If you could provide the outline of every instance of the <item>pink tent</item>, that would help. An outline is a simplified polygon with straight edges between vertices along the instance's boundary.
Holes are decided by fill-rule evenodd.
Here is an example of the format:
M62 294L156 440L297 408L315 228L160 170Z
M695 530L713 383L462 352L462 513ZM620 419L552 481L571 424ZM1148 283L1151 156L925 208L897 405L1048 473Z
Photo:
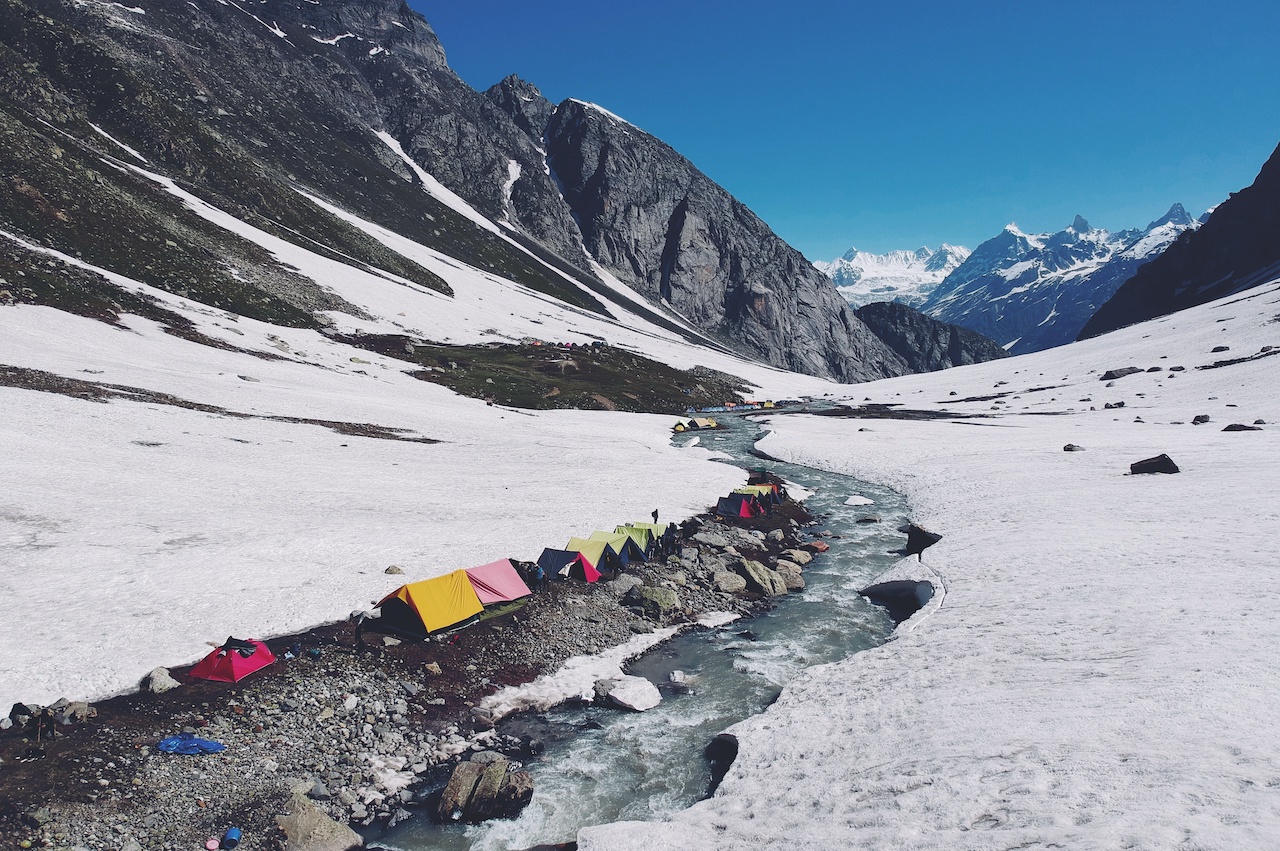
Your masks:
M480 601L484 605L501 602L508 602L532 594L508 558L493 563L466 569L466 573Z

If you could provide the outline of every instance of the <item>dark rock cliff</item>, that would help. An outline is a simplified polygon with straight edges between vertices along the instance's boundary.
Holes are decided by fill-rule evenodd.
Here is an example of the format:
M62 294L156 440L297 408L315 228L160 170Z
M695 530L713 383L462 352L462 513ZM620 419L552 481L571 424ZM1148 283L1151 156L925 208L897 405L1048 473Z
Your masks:
M5 159L0 188L0 227L174 293L272 322L315 325L318 311L355 309L249 242L192 215L145 178L103 159L114 158L172 179L210 203L281 238L448 292L441 279L307 200L300 189L465 262L585 309L627 316L608 302L685 334L793 370L850 381L900 374L909 366L846 308L830 283L747 209L668 146L601 110L571 100L554 108L529 84L511 76L481 95L454 74L434 31L404 0L292 0L86 3L75 0L0 0L0 133ZM478 225L423 190L421 179L379 136L387 133L419 166L495 223L526 250ZM592 258L653 301L652 308L636 306L601 282L592 269ZM137 153L124 153L105 133Z
M902 304L891 302L880 302L866 305L856 311L857 316L898 355L902 358L912 372L925 372L993 360L1009 356L1007 352L994 342L971 330L938 321Z
M1164 315L1256 286L1280 276L1280 147L1276 148L1252 185L1231 196L1215 209L1199 230L1184 233L1159 256L1139 269L1086 323L1078 338L1085 339L1131 324Z

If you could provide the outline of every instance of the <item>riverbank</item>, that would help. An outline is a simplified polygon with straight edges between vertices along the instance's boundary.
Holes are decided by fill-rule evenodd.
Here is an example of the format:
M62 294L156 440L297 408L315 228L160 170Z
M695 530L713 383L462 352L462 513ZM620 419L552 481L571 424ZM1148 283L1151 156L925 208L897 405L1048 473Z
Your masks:
M39 741L44 759L19 761L36 744L28 727L0 733L0 832L39 847L105 849L189 849L235 825L245 833L242 849L282 848L276 816L293 806L313 807L336 821L361 825L409 817L417 807L416 781L477 748L518 751L525 743L496 735L480 702L504 687L529 682L571 657L598 652L661 626L691 623L709 611L754 614L770 606L769 595L748 589L748 561L767 569L784 551L806 543L805 527L813 521L799 504L789 500L768 517L722 523L704 515L682 525L680 554L673 563L632 568L617 581L590 586L557 581L510 615L485 621L446 640L384 646L380 636L365 635L366 651L356 649L354 629L348 624L330 625L268 642L281 661L237 685L192 681L164 694L133 694L95 704L96 717L58 730L56 739ZM156 742L184 730L228 746L219 754L183 757L156 751ZM637 585L671 592L642 596L630 589Z

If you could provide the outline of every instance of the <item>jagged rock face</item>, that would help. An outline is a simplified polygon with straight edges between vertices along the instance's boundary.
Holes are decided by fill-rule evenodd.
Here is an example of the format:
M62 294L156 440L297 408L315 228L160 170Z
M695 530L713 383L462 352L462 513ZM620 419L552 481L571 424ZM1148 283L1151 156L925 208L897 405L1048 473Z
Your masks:
M1262 284L1280 275L1280 147L1276 148L1252 185L1234 194L1214 210L1197 232L1185 232L1158 257L1139 269L1093 316L1080 332L1080 340L1193 306Z
M578 223L587 249L599 262L641 293L666 302L694 324L772 364L802 372L851 381L900 374L905 365L847 310L830 282L745 207L668 146L604 110L576 101L566 101L557 108L545 132L549 162Z
M893 302L871 303L857 310L857 316L906 362L911 372L925 372L992 360L1008 356L1008 352L992 341L971 330L937 321L907 306Z
M536 87L514 75L510 75L484 92L484 96L513 120L515 124L531 138L536 144L541 145L544 132L555 110L554 105L544 97Z

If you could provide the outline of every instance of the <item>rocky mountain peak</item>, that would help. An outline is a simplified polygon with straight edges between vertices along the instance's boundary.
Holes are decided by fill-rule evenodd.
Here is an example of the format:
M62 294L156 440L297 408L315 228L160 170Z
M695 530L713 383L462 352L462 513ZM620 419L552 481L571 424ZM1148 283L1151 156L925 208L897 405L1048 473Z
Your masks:
M555 109L554 105L542 95L539 89L531 83L511 74L484 92L486 98L510 117L516 125L540 145L547 125Z
M1069 228L1078 234L1090 233L1093 229L1087 220L1077 214Z
M1150 223L1145 230L1149 232L1165 225L1173 225L1183 227L1189 227L1196 224L1196 220L1187 212L1181 203L1174 203L1164 216Z

